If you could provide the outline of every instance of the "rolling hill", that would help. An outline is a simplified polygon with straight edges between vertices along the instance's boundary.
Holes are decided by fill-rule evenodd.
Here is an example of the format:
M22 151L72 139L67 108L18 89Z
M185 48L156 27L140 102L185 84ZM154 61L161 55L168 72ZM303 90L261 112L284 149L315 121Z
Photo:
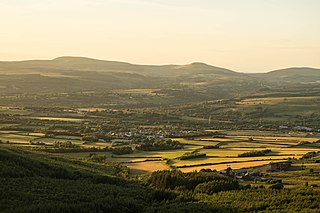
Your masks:
M290 68L272 71L267 73L263 75L269 81L277 82L290 83L320 83L320 69L311 68L305 67L293 67L295 68Z
M139 65L121 62L99 60L81 57L61 57L51 60L37 60L5 62L0 62L0 94L20 94L73 92L90 90L97 91L107 91L117 89L150 89L169 90L175 96L179 96L182 92L186 92L196 98L205 99L224 98L247 95L262 88L269 87L313 83L318 84L320 81L320 69L306 68L292 68L273 71L261 74L246 74L198 62L185 65Z

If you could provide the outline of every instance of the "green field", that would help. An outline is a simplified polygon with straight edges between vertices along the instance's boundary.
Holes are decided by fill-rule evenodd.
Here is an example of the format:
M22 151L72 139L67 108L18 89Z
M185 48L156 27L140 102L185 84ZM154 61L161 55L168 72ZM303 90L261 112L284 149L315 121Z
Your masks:
M314 147L295 147L299 142L304 141L315 142L320 139L313 137L285 136L257 136L248 131L240 133L240 136L235 136L236 132L228 132L228 136L224 138L218 138L202 137L191 139L176 139L181 143L185 144L184 148L179 150L153 151L134 151L134 153L121 156L121 158L115 158L109 153L100 153L106 156L108 161L122 163L128 167L132 175L147 173L158 170L176 168L184 172L189 171L199 170L203 168L208 168L220 170L229 167L237 169L259 166L272 162L276 162L290 158L298 158L307 152L319 150ZM62 142L69 141L84 148L97 147L111 147L111 143L99 142L84 144L79 137L73 136L59 135L49 138L40 133L31 133L19 131L0 131L0 139L5 142L8 141L11 143L25 145L29 144L29 141L40 142L50 145L57 141ZM255 157L238 157L238 155L247 152L267 149L272 149L271 153L265 156ZM181 160L179 159L183 154L197 150L201 153L205 153L206 157L187 160ZM60 154L70 157L82 159L88 158L88 152L83 153L74 153ZM220 148L216 149L203 149L203 146L212 146L220 144ZM148 161L148 157L152 158L156 157L160 158L160 161ZM253 142L245 142L249 138L253 138ZM171 160L169 164L165 164L167 160Z

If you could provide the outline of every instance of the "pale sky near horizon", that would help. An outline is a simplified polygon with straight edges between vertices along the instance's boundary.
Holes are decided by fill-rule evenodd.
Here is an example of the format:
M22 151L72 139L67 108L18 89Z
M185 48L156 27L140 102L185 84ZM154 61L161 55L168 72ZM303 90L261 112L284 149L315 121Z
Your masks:
M138 64L186 64L197 61L231 69L241 72L262 72L282 68L297 66L304 66L320 68L320 0L0 0L0 61L39 59L50 59L61 56L81 56L107 60L123 61Z

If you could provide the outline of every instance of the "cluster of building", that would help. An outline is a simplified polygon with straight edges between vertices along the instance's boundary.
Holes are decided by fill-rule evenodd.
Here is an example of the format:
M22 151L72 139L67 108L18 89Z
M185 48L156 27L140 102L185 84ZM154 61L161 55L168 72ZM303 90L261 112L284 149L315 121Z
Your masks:
M145 136L143 137L150 138L155 138L174 137L182 137L186 136L190 134L190 131L184 130L167 129L147 128L142 128L140 129L135 129L126 131L114 132L110 135L115 136L116 136L120 138L123 138L128 137L126 138Z
M309 127L303 126L297 126L293 127L285 126L279 126L279 130L284 131L289 131L291 130L296 131L311 132L315 131L316 132L320 132L320 129L314 129Z
M248 181L257 180L264 180L262 173L267 172L278 172L283 171L287 169L291 166L291 163L286 161L287 162L276 162L265 165L258 167L256 171L251 172L243 170L239 171L236 171L234 170L230 167L226 169L219 172L220 174L235 178L236 179Z

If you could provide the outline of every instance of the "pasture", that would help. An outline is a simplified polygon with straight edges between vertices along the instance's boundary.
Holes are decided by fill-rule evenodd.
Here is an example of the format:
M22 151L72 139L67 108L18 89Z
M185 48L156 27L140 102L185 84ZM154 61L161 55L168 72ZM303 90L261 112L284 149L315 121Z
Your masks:
M236 169L252 168L268 164L272 162L282 162L293 158L298 159L308 152L315 151L319 151L319 147L298 146L298 144L304 141L317 144L316 142L319 140L319 134L312 137L300 134L292 134L292 135L274 132L265 132L262 134L258 134L254 131L247 131L239 132L227 131L225 138L203 137L197 137L190 139L182 138L174 139L185 145L183 149L156 151L144 151L136 150L132 153L118 156L114 155L109 152L99 152L99 155L106 155L106 161L122 164L128 167L130 175L137 175L150 173L157 170L170 169L174 168L186 172L204 169L211 169L222 170L228 167ZM35 133L28 134L19 132L2 132L1 135L9 134L8 137L17 134L21 137L27 137L26 140L32 137L34 141L41 141L51 145L55 140L70 141L84 148L97 147L112 147L112 143L108 142L99 142L83 144L79 137L71 136L65 136L61 135L54 138L49 138L41 137ZM67 153L55 154L83 160L88 159L89 152ZM269 149L272 151L263 156L239 157L239 155L248 152L265 150ZM186 153L190 153L195 152L206 154L205 156L186 160L179 159ZM218 148L209 149L204 146L218 146ZM134 145L131 146L134 150ZM38 138L34 139L37 135Z
M305 141L313 143L319 140L319 137L304 137L300 134L296 135L290 135L278 134L282 136L274 136L274 131L269 137L266 133L256 136L256 131L246 131L245 134L240 134L240 136L233 132L225 138L214 138L202 137L191 139L183 139L185 138L174 139L186 145L183 149L179 150L163 151L138 152L128 155L131 157L155 156L170 160L169 166L172 168L176 168L184 172L199 170L206 168L221 170L231 166L234 169L238 169L255 167L275 162L285 161L290 158L299 158L304 154L311 151L316 151L320 149L313 147L296 147L300 142ZM246 152L262 150L267 148L273 150L265 156L249 157L238 157L238 155ZM205 157L186 160L181 160L179 159L184 153L195 151L202 153L206 153ZM139 170L148 172L148 165L143 170L142 167L149 163L144 162L142 163L137 162L130 168L136 168L140 164ZM221 144L220 148L214 149L204 149L203 146L213 146ZM248 138L253 138L253 142L248 142ZM156 167L152 167L152 172Z
M33 119L43 120L52 121L58 121L73 122L81 122L84 120L79 118L75 118L59 117L30 117Z

